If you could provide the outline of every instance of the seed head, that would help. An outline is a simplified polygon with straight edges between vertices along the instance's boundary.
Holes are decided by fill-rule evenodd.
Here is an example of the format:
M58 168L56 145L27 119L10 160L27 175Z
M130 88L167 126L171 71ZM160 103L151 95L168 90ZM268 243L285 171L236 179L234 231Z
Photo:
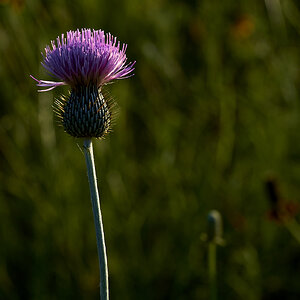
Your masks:
M54 102L54 111L59 120L62 124L66 132L72 136L77 138L84 137L91 137L102 138L109 132L113 121L117 111L115 102L110 99L106 101L100 89L99 90L94 86L88 86L86 87L80 87L76 89L72 89L68 96L63 95Z

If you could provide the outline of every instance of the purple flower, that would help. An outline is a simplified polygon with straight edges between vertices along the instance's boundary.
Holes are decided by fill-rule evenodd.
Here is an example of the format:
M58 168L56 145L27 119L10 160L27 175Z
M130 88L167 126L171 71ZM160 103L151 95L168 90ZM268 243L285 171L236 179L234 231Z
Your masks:
M39 80L30 76L38 82L37 86L49 88L41 91L49 91L60 85L69 85L73 88L77 86L86 86L90 84L99 87L115 79L123 79L131 76L135 62L126 64L127 59L126 52L127 44L122 45L110 33L106 34L102 30L80 29L67 32L67 37L63 34L54 41L51 41L51 48L48 44L45 49L45 54L42 53L44 60L42 63L43 67L52 75L58 78L61 82L48 81L44 80Z
M55 101L54 109L66 132L75 137L90 137L102 138L110 129L113 117L115 113L114 108L114 103L104 98L101 91L102 86L110 82L115 79L123 79L132 76L135 62L131 63L127 63L126 51L127 45L125 44L121 45L110 33L106 34L102 30L80 29L73 31L68 31L66 39L63 33L56 41L51 41L51 47L47 46L43 55L43 60L42 65L49 73L60 80L60 82L41 80L31 77L38 82L37 86L47 88L39 91L49 91L61 85L69 85L71 89L69 96L62 96Z

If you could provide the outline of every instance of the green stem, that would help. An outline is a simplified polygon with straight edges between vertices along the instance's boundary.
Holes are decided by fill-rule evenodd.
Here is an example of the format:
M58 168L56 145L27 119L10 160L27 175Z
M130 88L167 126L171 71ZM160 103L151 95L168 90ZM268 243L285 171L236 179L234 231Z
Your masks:
M210 286L210 299L212 300L216 300L217 298L217 293L216 274L216 243L212 242L209 242L208 249L208 267Z
M89 182L92 206L96 231L97 246L98 252L99 263L100 273L100 300L109 300L108 281L108 272L106 252L101 212L100 206L100 202L97 185L96 173L94 159L93 151L93 147L91 139L84 139L84 150L87 169L88 178Z

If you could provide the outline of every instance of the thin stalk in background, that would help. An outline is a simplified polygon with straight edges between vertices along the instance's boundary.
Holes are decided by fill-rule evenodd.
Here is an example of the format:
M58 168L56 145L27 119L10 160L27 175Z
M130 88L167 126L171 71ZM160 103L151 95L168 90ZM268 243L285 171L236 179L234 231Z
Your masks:
M217 298L217 282L216 275L217 271L216 264L216 245L214 242L210 242L208 246L208 268L210 287L210 299L212 300L216 300Z
M223 232L222 223L222 218L220 212L213 210L209 212L207 220L208 222L207 236L208 248L208 253L207 257L208 261L208 272L210 288L210 299L215 300L218 298L217 275L217 245L223 245L224 241L222 237Z
M99 262L100 276L100 300L108 300L109 298L108 275L108 271L106 251L102 218L100 206L100 202L98 190L97 186L97 182L95 166L94 160L92 140L90 139L84 139L84 151L87 168L87 171L90 189L91 199L95 224L97 245Z

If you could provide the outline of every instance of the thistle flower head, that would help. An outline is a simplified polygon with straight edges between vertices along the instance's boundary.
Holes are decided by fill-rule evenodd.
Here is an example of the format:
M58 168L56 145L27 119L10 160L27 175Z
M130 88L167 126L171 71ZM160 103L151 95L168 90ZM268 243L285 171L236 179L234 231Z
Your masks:
M46 46L42 64L49 74L60 80L59 82L42 80L31 77L38 82L37 86L41 87L46 89L38 91L49 91L61 85L68 85L72 88L69 96L63 96L55 101L55 110L63 125L66 132L75 137L95 137L100 138L109 131L111 121L113 105L105 100L101 92L102 86L116 79L123 79L132 76L135 62L131 63L127 63L126 51L127 45L122 44L114 37L110 33L106 34L102 30L80 29L73 31L69 31L66 36L63 34L54 41L51 41L51 46Z
M48 44L45 49L45 54L42 53L44 59L42 63L43 67L53 76L58 78L61 82L48 81L42 80L36 80L39 87L48 87L48 89L41 91L48 91L60 85L69 85L73 88L77 86L85 86L92 84L99 87L115 79L121 79L126 78L131 75L135 62L127 64L126 50L127 46L126 44L121 45L110 33L106 34L102 30L80 29L67 32L67 37L63 34L54 41L51 41L51 48Z

